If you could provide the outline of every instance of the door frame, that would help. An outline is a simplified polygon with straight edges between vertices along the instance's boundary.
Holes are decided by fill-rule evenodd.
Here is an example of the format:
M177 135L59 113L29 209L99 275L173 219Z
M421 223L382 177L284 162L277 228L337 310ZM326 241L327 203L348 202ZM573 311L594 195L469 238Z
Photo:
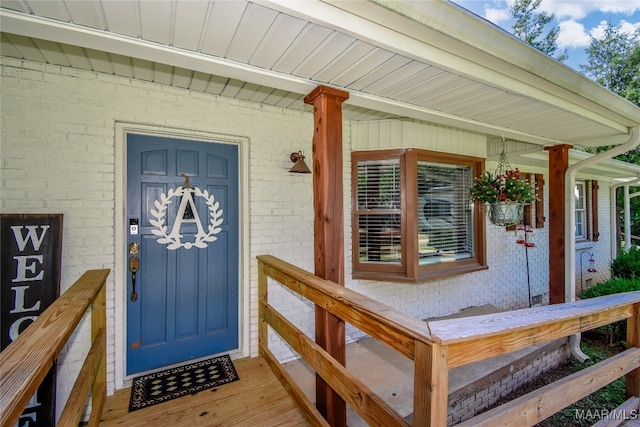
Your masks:
M115 122L115 205L114 256L115 260L114 271L114 312L115 390L131 387L132 378L142 373L126 376L126 328L127 274L128 270L125 249L127 238L126 211L127 189L127 163L126 148L127 134L131 133L208 142L219 142L238 145L239 192L239 282L239 321L238 351L231 351L231 358L248 357L249 347L250 306L248 297L250 293L249 266L249 216L248 212L249 200L249 179L248 168L249 160L248 137L221 134L210 132L132 123L128 122Z

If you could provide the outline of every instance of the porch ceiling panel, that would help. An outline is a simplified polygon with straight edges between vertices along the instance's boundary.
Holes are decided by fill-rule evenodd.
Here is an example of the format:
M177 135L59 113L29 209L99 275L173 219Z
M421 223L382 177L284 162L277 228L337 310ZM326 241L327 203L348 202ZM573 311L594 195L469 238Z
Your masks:
M598 95L582 96L577 89L563 87L509 60L511 39L478 18L454 9L446 1L427 2L434 13L411 17L376 2L288 1L193 1L85 0L81 2L64 0L6 0L0 6L2 55L11 57L107 73L288 108L311 111L302 98L320 83L350 92L343 117L353 120L370 120L403 117L440 123L491 135L498 135L540 145L563 143L586 145L617 144L628 140L628 128L639 124L627 105L616 112L593 98L603 97L584 78L521 43L524 56L538 60L566 77L573 77ZM424 23L432 17L478 27L491 36L491 45L505 45L500 56L446 33L453 22ZM606 102L616 104L608 93Z

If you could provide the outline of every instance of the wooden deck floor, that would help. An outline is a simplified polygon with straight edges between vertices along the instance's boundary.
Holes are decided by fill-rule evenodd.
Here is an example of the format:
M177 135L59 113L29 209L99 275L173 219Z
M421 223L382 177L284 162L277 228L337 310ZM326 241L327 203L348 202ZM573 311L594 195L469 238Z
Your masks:
M179 427L232 426L236 427L309 426L307 420L273 373L264 358L247 358L234 361L240 380L216 388L128 413L130 389L122 390L107 398L100 425L104 427L113 426L150 426L157 427L166 426Z

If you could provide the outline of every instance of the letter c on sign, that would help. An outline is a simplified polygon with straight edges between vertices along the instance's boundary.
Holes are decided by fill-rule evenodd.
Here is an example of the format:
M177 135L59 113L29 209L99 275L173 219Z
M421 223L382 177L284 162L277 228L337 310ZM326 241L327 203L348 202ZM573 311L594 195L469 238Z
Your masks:
M19 331L22 322L29 320L32 322L36 320L38 316L26 316L16 320L10 327L9 330L9 337L12 343L14 341L18 338L20 332Z

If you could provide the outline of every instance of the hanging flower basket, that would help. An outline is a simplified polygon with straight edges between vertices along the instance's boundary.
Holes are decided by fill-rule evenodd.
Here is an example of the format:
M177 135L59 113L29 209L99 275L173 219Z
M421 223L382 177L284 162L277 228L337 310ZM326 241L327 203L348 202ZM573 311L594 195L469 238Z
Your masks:
M536 200L535 188L531 185L529 181L521 177L519 169L512 169L507 160L503 147L497 167L494 173L485 170L480 177L476 178L474 184L469 190L469 196L473 201L487 204L487 214L490 221L494 224L500 226L512 226L520 223L523 217L524 206Z
M510 226L518 224L521 222L523 215L523 209L524 205L520 203L497 202L488 205L489 212L488 213L491 223L500 226Z

